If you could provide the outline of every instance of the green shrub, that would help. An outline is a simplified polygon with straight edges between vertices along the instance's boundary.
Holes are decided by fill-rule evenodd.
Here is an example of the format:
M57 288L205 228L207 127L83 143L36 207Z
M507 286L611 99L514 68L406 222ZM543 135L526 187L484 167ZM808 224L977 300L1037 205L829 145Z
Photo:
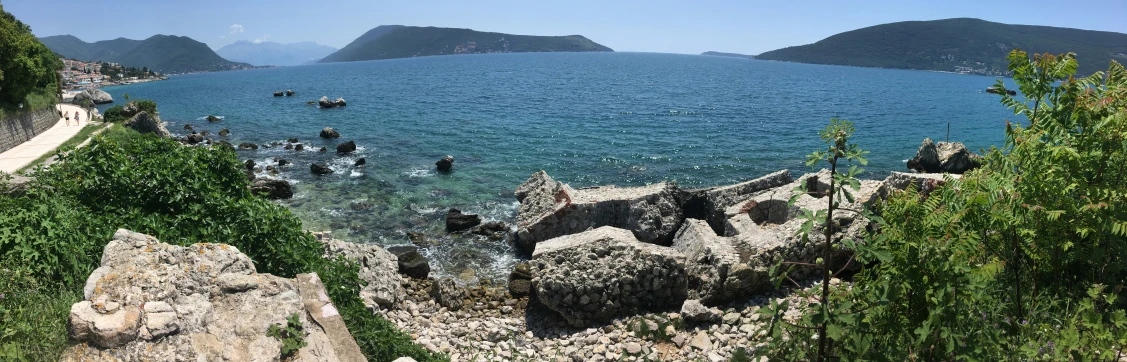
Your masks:
M989 151L983 167L957 178L924 185L928 192L913 189L892 194L872 218L881 232L856 246L857 258L871 266L856 276L852 287L833 291L831 297L837 308L828 314L814 313L812 317L836 321L842 333L829 339L830 354L844 360L1084 360L1117 360L1127 348L1127 320L1121 293L1127 276L1127 208L1127 188L1123 166L1127 161L1127 70L1113 61L1107 73L1079 79L1073 77L1077 67L1074 55L1035 55L1031 60L1025 52L1013 51L1009 57L1011 69L1025 99L1003 95L1002 103L1027 119L1029 125L1007 124L1005 147ZM808 351L814 342L810 329L797 329L783 342L771 344L765 354L781 360L797 359L793 351Z
M146 135L118 126L114 126L87 146L60 157L60 163L36 171L36 177L25 194L0 196L0 258L10 258L49 290L79 291L85 278L98 264L103 248L118 227L152 235L164 242L182 245L199 242L225 243L235 246L253 260L259 272L291 277L299 273L318 272L347 325L369 360L387 360L409 355L420 361L444 360L444 356L434 354L420 347L391 323L367 310L359 296L360 281L358 264L322 258L322 245L302 229L301 222L285 208L250 193L244 172L233 151L223 147L185 147L172 140ZM46 346L63 347L49 342L64 329L42 330L40 338L26 338L13 342L21 348L30 349ZM62 317L54 321L63 323L70 304L82 298L73 293L50 309ZM9 315L13 323L30 323L43 316L22 312Z
M287 323L284 327L277 324L270 326L267 332L267 336L272 337L281 342L280 354L281 360L285 361L294 356L298 350L309 344L304 340L305 334L303 324L301 323L299 314L295 312L286 318Z
M57 354L68 344L66 324L71 302L82 298L81 293L74 288L63 288L52 284L45 285L35 278L33 272L11 259L0 260L0 360L11 361L57 360Z
M116 123L120 123L125 121L129 118L125 114L123 106L114 106L103 112L103 117L106 122Z

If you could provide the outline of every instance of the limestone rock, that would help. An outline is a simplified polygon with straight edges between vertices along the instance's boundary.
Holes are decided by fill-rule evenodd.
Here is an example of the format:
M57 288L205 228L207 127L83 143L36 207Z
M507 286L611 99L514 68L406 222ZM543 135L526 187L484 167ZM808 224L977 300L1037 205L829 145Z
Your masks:
M686 256L689 279L689 297L700 299L711 306L748 294L747 287L755 284L756 280L744 280L740 278L755 278L753 274L738 272L747 266L741 266L740 255L733 245L732 237L719 237L704 220L687 219L675 237L673 247Z
M451 310L459 310L463 308L465 291L461 288L450 278L442 278L433 282L429 291L430 296L435 299L438 304Z
M297 352L299 359L305 361L364 361L349 358L348 344L356 345L350 335L331 328L324 318L331 306L322 286L310 287L298 281L257 273L251 260L234 247L222 244L199 243L184 247L164 244L149 236L119 229L103 251L100 267L88 278L84 292L84 300L72 305L67 331L74 343L63 353L62 360L113 360L194 361L198 360L261 361L277 360L281 345L277 340L265 334L271 325L285 323L286 317L296 313L305 328L308 345ZM89 344L107 349L88 348Z
M961 142L942 142L934 143L930 138L925 138L914 157L907 161L908 168L921 172L934 173L945 173L960 174L981 166L982 156L971 153Z
M266 198L274 200L283 199L288 199L293 197L292 185L288 182L284 180L268 179L256 179L250 187L252 192L264 195Z
M685 298L687 287L684 256L672 248L639 242L629 230L605 226L596 229L552 239L539 244L533 254L531 264L535 291L538 300L550 309L559 313L573 326L583 326L608 320L638 308L649 309L680 305Z
M318 102L318 105L322 108L330 108L341 107L346 106L346 101L342 98L338 98L335 100L330 101L327 96L322 96Z
M123 125L133 129L141 133L152 133L162 138L171 138L171 133L166 129L164 124L156 114L151 115L144 111L140 111L129 119Z
M84 100L90 100L94 104L105 104L114 102L110 94L100 89L88 89L76 94L72 100L72 103L79 104Z
M594 187L577 190L554 180L541 170L534 174L516 190L515 196L521 203L517 219L517 236L519 244L527 250L534 249L536 243L553 238L604 226L611 226L631 231L643 242L664 245L669 245L681 222L683 215L677 199L678 191L672 183L661 183L639 187L620 188L613 186Z
M692 299L684 300L679 314L687 321L715 323L721 321L721 313L719 309L715 308L709 308L703 305L700 300Z
M331 238L331 233L314 233L315 238L325 245L325 257L334 258L340 255L360 263L360 278L367 283L360 292L361 297L369 307L378 307L389 308L399 302L404 294L401 277L398 271L398 264L396 256L377 245L351 243Z

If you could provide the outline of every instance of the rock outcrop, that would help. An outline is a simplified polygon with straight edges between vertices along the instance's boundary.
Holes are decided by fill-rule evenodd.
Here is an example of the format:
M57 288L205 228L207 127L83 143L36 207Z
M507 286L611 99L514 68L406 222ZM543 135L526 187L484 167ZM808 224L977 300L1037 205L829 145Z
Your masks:
M330 101L327 96L322 96L318 102L318 105L322 108L330 108L341 107L346 106L346 101L342 98L338 98L335 100Z
M329 258L335 258L341 256L357 262L360 266L359 277L366 282L360 292L360 296L368 307L390 308L400 302L404 294L401 277L398 272L397 260L396 256L377 245L352 243L333 239L330 232L313 233L315 238L324 244L325 256Z
M639 187L628 187L602 186L576 190L551 178L543 170L534 174L516 190L515 196L521 203L517 219L517 234L518 244L527 250L534 250L536 243L553 238L604 226L611 226L631 231L642 242L669 246L684 217L677 198L679 192L672 183L661 183Z
M322 138L339 138L340 136L339 132L334 129L331 127L324 127L320 132L319 136Z
M304 361L364 361L363 356L325 292L317 274L300 274L294 280L257 273L251 259L229 245L200 243L185 247L164 244L149 236L119 229L105 248L100 267L91 274L84 289L84 300L72 305L68 325L69 335L75 343L67 349L61 359L65 361L113 360L193 361L197 360L262 361L278 360L281 342L265 334L271 325L286 323L286 317L296 313L304 328L308 345L297 352L297 357Z
M412 245L391 246L387 250L397 257L398 273L412 278L426 280L430 272L429 260L419 252L417 247Z
M631 231L605 226L595 229L541 242L533 253L531 262L534 288L538 300L548 308L559 313L573 326L584 326L605 321L637 309L661 308L681 305L686 296L688 283L685 271L685 257L674 249L637 241Z
M288 182L284 180L266 179L256 179L250 187L252 192L264 195L264 197L274 200L283 199L288 199L293 197L292 185Z
M206 118L207 121L212 123L217 122L222 120L222 118L214 116L215 115L208 115Z
M133 129L141 133L152 133L162 138L171 138L171 134L166 128L164 124L160 119L158 115L151 115L144 111L140 111L133 116L122 125Z
M942 142L934 143L930 138L925 138L914 157L906 162L908 167L918 172L935 173L945 173L960 174L981 166L982 156L972 153L960 142Z
M454 160L453 156L448 155L443 158L435 162L435 164L438 171L446 172L451 171Z
M71 102L78 105L84 100L90 100L94 104L105 104L114 102L110 94L100 89L88 89L76 94Z
M273 93L274 98L275 97L282 97L284 94L285 93L281 91L277 91Z

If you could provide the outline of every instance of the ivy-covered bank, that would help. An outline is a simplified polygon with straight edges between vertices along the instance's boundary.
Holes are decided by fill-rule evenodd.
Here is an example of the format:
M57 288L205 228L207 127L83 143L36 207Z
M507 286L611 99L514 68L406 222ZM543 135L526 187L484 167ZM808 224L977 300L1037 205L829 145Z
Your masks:
M318 272L350 331L370 361L388 361L406 355L423 362L447 359L423 349L386 320L370 312L359 297L361 282L356 264L343 259L329 260L322 257L323 248L288 210L250 192L246 175L233 150L220 146L191 148L173 141L115 126L85 147L60 156L59 162L48 168L35 170L35 180L17 187L0 180L0 250L0 360L54 360L67 343L66 320L70 304L82 299L81 289L88 274L97 267L104 247L119 227L154 236L165 243L184 245L200 242L231 244L250 257L259 272L291 278L299 273Z

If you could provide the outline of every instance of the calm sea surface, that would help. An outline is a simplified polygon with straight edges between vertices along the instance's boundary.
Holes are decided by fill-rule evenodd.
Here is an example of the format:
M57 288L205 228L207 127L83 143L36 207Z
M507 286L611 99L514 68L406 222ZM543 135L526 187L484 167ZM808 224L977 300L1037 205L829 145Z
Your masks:
M106 88L121 105L124 95L155 100L171 132L182 133L186 122L215 134L222 128L230 129L229 141L268 144L297 136L307 147L302 153L277 147L238 152L241 159L252 159L264 167L280 156L295 163L276 176L296 182L296 197L283 202L312 230L332 230L339 239L388 245L409 243L407 232L421 232L435 244L424 249L437 273L469 280L501 277L518 258L509 244L477 237L452 237L442 232L446 209L455 208L511 223L517 206L511 192L532 173L540 169L575 187L607 184L638 185L671 179L688 188L739 182L785 168L802 174L804 155L823 146L816 133L832 118L845 118L856 123L855 143L872 152L865 177L882 178L890 171L901 170L925 136L943 141L950 123L950 137L976 150L1002 144L1005 121L1018 119L985 90L999 78L927 72L800 64L705 56L637 53L541 53L447 56L303 66L179 76L166 81ZM305 104L324 95L346 99L348 107L324 110ZM456 157L454 173L436 174L433 162L447 154ZM335 156L335 144L353 139L361 149L355 155ZM319 177L309 173L311 162L328 162L336 173ZM339 140L320 140L319 129L331 125L343 135ZM272 97L272 91L294 89L294 97ZM220 115L224 120L209 125L206 115ZM365 167L352 167L361 156L368 161Z

